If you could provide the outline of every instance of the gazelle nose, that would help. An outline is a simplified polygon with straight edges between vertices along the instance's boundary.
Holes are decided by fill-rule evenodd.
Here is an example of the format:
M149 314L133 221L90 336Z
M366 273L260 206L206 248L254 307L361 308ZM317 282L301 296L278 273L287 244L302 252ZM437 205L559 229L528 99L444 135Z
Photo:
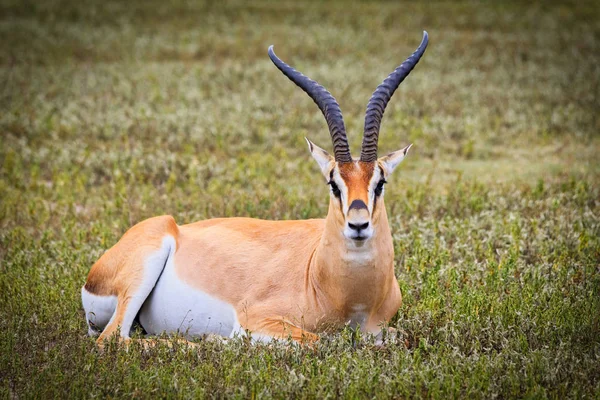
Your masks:
M356 223L358 224L352 223L348 223L348 227L359 232L362 230L367 229L369 226L369 222L364 222L366 223Z

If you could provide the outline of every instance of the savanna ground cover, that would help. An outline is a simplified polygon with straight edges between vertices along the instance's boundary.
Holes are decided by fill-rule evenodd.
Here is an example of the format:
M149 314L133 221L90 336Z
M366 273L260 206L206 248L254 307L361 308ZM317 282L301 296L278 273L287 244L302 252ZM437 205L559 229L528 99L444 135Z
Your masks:
M361 397L600 398L600 118L600 8L591 1L556 4L469 2L386 3L111 1L2 1L0 10L0 396L4 398L93 397ZM146 352L134 345L127 351L113 343L102 355L87 334L79 293L91 264L133 224L151 216L171 213L180 224L220 216L248 216L269 219L321 218L327 211L327 189L302 140L305 135L324 148L331 148L326 125L314 103L275 69L265 51L273 43L279 56L329 88L342 105L352 147L358 152L366 103L376 85L418 46L423 28L430 33L430 45L423 59L389 104L380 136L380 154L414 143L411 153L386 187L386 201L396 249L396 272L405 301L391 325L399 329L398 342L379 348L366 341L355 344L350 330L323 339L312 349L285 344L251 345L239 339L226 344L201 341L197 349L161 346Z

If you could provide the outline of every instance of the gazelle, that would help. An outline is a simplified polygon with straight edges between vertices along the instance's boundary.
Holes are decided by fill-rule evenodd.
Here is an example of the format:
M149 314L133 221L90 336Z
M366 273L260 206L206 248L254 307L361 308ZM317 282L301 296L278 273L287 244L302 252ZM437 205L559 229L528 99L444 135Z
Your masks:
M267 53L275 66L314 100L325 117L333 143L333 157L307 139L309 150L331 188L327 218L295 221L269 221L246 218L217 218L179 226L170 215L150 218L134 226L94 264L82 289L82 299L90 335L99 335L98 343L120 331L121 338L128 338L132 324L136 318L148 334L180 332L188 337L213 334L229 337L250 333L255 341L291 337L297 341L315 341L319 332L349 324L376 335L401 306L401 293L394 272L394 249L383 198L386 179L405 157L411 145L383 157L377 158L377 144L381 120L386 106L396 89L418 63L428 44L428 36L425 31L422 42L416 51L377 87L367 106L360 159L352 159L341 111L336 99L323 87L286 64L276 56L271 45Z

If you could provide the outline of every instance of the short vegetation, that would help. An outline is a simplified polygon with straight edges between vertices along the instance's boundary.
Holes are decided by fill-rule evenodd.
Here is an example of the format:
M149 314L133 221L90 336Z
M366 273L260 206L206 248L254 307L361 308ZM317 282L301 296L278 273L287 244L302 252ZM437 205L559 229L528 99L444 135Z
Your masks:
M0 8L0 398L134 397L345 398L367 397L484 398L600 398L600 8L593 2L546 3L522 2L351 3L337 2L34 1L4 0ZM306 136L322 147L331 148L326 124L313 102L276 70L265 54L271 43L279 56L329 88L342 105L354 154L360 145L365 104L376 85L419 45L423 28L430 33L430 46L421 62L395 95L384 117L380 142L381 154L414 143L410 155L389 182L385 194L396 251L396 272L405 301L391 325L399 329L394 342L379 348L348 330L324 338L312 348L281 344L254 345L238 339L226 344L200 340L196 349L162 346L146 351L135 345L126 350L113 343L101 354L87 335L79 291L92 264L132 225L151 216L170 214L181 224L212 217L245 216L269 219L323 218L327 210L328 190L302 139Z

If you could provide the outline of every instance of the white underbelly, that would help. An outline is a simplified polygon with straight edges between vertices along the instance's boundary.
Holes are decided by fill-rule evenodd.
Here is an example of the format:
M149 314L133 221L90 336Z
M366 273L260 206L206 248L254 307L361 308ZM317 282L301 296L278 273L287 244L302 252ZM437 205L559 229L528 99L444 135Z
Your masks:
M148 334L173 333L177 332L187 337L193 337L208 334L216 334L232 338L237 333L242 332L235 310L232 305L192 287L181 280L176 274L174 266L173 257L170 257L161 276L152 292L145 302L140 311L139 318L140 323Z

